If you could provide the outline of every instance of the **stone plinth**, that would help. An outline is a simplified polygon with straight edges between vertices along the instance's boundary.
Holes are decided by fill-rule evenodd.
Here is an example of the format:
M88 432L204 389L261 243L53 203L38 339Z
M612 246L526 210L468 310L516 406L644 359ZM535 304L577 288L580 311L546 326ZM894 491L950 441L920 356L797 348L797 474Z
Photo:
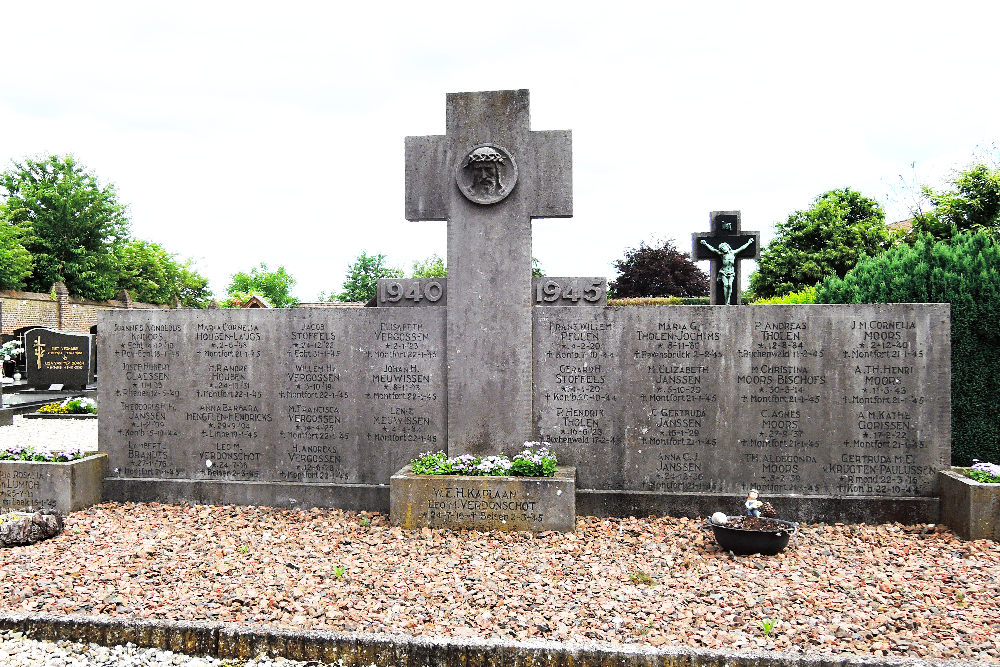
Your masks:
M62 462L0 461L0 510L5 512L23 510L68 513L102 502L103 479L107 470L107 454L97 453L76 461Z
M940 521L945 524L965 540L987 539L1000 540L1000 484L982 483L967 477L956 468L939 471L938 480L940 495Z
M390 483L390 512L392 525L408 528L440 528L537 532L553 530L572 533L575 526L575 467L558 467L555 477L492 477L445 475L415 475L407 465L392 477Z

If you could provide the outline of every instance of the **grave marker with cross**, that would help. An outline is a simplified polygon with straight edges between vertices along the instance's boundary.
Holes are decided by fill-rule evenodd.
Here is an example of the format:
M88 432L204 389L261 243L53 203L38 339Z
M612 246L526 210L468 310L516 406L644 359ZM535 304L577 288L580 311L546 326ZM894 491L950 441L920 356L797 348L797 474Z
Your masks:
M569 131L530 131L529 98L527 89L447 94L446 135L406 137L406 219L411 220L447 220L448 295L446 305L448 413L448 454L510 452L532 437L532 323L531 266L532 218L572 217L571 135Z
M759 231L741 231L741 211L712 211L710 215L710 232L697 232L692 234L692 261L711 260L710 278L711 290L710 304L715 305L739 305L741 296L740 281L740 259L759 259Z

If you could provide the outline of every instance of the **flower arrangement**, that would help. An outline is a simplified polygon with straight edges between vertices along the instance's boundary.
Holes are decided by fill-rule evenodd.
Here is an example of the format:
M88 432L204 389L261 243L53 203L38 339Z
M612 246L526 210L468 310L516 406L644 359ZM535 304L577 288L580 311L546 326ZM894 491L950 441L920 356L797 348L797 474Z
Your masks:
M10 361L24 354L24 349L20 341L15 339L7 342L0 346L0 360L6 361Z
M548 443L540 442L525 442L522 451L510 459L504 455L481 457L467 454L449 458L443 451L423 453L411 462L413 474L430 475L508 476L543 477L554 477L557 466L557 458L548 448Z
M16 445L0 451L0 461L24 461L47 462L68 462L84 458L87 455L79 448L72 448L62 452L55 452L44 450L37 450L28 445Z
M96 403L93 399L85 398L77 398L75 399L68 399L60 403L56 402L44 405L36 411L45 414L97 414L97 408Z
M987 462L981 462L977 459L974 459L974 465L961 471L967 476L981 483L1000 483L1000 465Z

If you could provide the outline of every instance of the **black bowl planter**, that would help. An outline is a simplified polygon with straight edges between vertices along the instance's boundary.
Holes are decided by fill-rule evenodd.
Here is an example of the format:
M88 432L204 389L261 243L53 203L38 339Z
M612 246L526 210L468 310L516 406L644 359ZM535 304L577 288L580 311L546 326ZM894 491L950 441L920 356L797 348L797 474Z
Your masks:
M786 548L790 538L797 530L798 523L776 519L768 520L782 526L776 530L751 530L716 524L709 519L708 524L712 529L717 542L723 550L742 555L758 553L766 555L775 555ZM738 517L728 517L733 519Z

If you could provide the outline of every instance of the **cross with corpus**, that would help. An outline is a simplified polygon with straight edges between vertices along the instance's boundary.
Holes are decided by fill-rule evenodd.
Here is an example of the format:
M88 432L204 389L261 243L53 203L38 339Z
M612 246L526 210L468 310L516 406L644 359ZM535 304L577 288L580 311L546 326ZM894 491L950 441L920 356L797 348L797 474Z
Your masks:
M740 305L740 259L759 259L759 231L741 232L741 211L712 211L710 215L710 231L692 233L692 260L711 260L710 280L711 284L711 305Z
M532 333L531 266L532 218L572 217L571 138L570 131L530 131L528 90L510 90L447 94L446 135L406 137L406 219L411 220L447 220L448 297L446 307L448 413L448 454L491 454L519 447L532 435Z

